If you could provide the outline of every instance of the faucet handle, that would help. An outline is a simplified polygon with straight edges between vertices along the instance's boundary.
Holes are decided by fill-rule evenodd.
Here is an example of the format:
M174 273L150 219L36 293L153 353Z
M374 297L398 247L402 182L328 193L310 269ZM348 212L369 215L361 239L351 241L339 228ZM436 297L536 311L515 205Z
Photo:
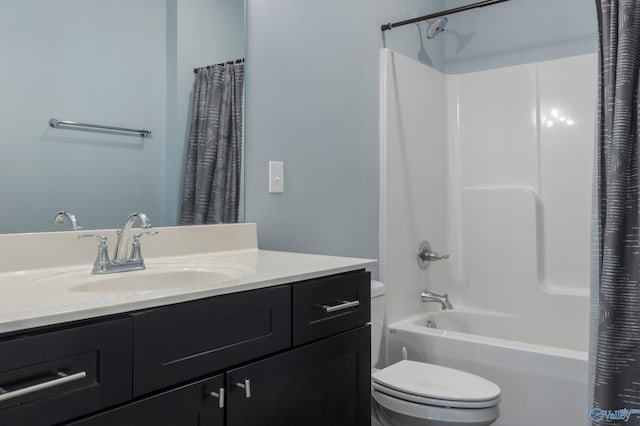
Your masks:
M142 232L138 233L133 235L134 243L136 242L134 241L139 241L140 238L145 235L156 235L160 232L156 231L143 230Z
M145 235L156 235L159 233L156 231L144 231L133 235L132 249L131 254L128 260L130 262L139 262L144 265L144 262L141 251L141 247L140 238Z
M447 259L450 257L448 254L442 255L436 252L431 250L431 245L426 241L422 241L419 246L417 254L417 261L420 269L425 270L429 266L431 262Z
M101 244L106 244L107 242L107 237L103 235L89 234L83 234L78 236L78 239L94 238L99 240Z
M93 267L92 273L102 273L106 271L110 263L107 241L107 237L103 235L89 234L83 234L78 236L78 239L94 238L100 241L98 249L98 253Z

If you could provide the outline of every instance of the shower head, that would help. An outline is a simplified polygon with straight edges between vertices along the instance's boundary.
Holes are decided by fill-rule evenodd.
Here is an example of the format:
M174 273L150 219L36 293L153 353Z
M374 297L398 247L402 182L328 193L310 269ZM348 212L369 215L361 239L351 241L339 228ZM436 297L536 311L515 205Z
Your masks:
M446 25L449 20L445 17L441 17L430 21L426 32L426 36L428 39L432 39L445 30Z

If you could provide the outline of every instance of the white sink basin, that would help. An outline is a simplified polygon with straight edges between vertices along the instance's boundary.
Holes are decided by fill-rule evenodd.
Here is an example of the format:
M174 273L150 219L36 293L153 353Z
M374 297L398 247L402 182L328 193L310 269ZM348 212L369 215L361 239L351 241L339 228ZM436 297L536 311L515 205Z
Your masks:
M102 276L98 279L93 279L81 284L71 287L69 291L96 292L111 292L156 290L189 287L199 285L214 285L235 280L237 276L230 274L211 271L189 270L183 270L181 271L170 271L141 275L122 273Z
M69 291L78 292L140 292L200 286L218 286L224 284L232 284L240 278L253 273L253 269L245 265L229 263L195 262L167 262L169 263L149 264L145 270L106 274L92 274L85 269L40 276L30 281L34 285L40 287L48 287L53 286L65 288Z

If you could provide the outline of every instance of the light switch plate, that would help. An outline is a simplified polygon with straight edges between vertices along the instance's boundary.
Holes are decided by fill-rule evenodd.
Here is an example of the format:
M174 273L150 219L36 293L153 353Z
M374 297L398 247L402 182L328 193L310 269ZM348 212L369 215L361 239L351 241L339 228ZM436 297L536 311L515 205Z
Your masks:
M284 193L284 162L269 161L269 193Z

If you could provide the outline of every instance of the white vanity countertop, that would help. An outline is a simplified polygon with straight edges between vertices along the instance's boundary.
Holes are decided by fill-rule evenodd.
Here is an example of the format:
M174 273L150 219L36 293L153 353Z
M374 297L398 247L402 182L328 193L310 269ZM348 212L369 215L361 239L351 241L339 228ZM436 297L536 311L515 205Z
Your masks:
M217 247L215 251L151 257L146 259L147 270L101 275L90 275L92 262L58 267L33 268L21 270L0 270L0 333L15 331L54 324L97 317L204 298L219 295L267 287L365 268L375 264L376 260L258 250L250 240L244 249L224 250ZM192 270L199 270L199 265L219 266L223 269L230 265L235 272L233 278L215 284L193 283L187 286L150 289L128 289L125 283L115 290L102 291L100 280L113 280L122 277L128 279L146 275L151 277L172 263L182 268L185 264ZM156 248L149 250L155 254L161 254Z

